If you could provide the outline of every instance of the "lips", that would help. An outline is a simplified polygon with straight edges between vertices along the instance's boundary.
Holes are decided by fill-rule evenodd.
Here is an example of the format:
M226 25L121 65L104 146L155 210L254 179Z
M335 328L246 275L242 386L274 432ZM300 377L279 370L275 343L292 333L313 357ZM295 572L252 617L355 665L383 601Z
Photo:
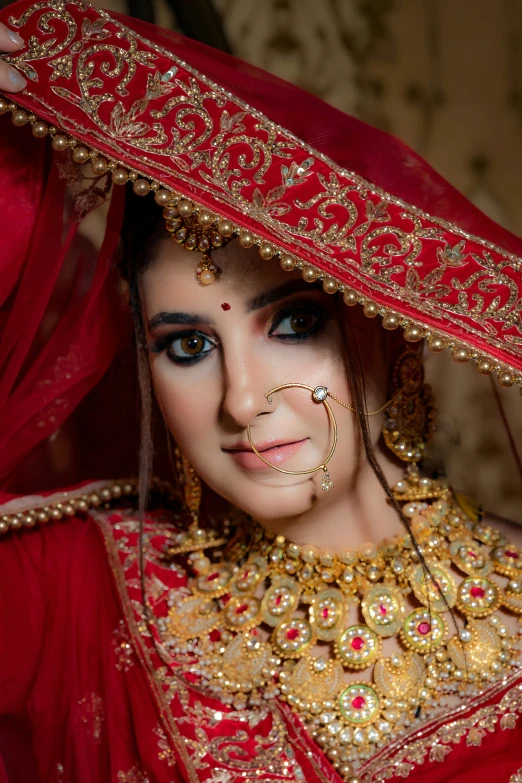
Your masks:
M297 441L286 441L273 439L269 439L255 445L257 449L267 461L274 465L279 465L286 461L299 451L308 439L307 438ZM270 468L253 452L248 442L241 441L235 444L231 447L222 449L227 453L229 453L236 463L248 469L255 470L266 470Z

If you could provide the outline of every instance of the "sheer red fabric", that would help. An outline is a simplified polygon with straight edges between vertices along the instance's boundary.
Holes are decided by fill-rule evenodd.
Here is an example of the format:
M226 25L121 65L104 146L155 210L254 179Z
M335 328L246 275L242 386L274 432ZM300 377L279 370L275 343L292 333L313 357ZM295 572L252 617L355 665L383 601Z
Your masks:
M2 183L0 202L0 294L2 298L0 320L0 484L7 485L14 470L36 445L57 431L64 421L109 368L124 337L129 335L129 326L117 294L118 281L113 262L118 243L123 207L123 193L117 193L110 203L103 243L98 250L79 230L83 222L73 201L67 173L53 161L50 148L29 136L22 146L13 126L7 126L0 148L0 168Z
M50 783L199 783L234 783L257 780L339 783L340 777L287 706L277 703L251 725L197 687L197 682L175 682L175 661L163 666L143 617L135 515L123 514L100 513L7 536L0 545L0 626L3 630L0 656L0 781ZM59 481L53 444L59 443L65 466L81 464L85 450L99 458L82 476L100 477L103 454L115 448L114 473L121 474L124 444L111 430L107 406L89 405L89 394L105 382L104 393L119 408L129 389L124 383L109 383L117 354L129 343L129 318L121 305L115 266L123 210L123 190L109 196L109 175L87 178L47 141L33 138L28 128L18 130L2 117L0 153L0 488L14 492L24 483L36 490ZM37 41L31 55L16 62L33 76L20 102L128 167L136 167L151 178L168 179L220 214L237 213L238 222L271 240L270 220L284 248L297 241L301 215L298 208L286 234L270 211L262 218L253 209L245 214L229 195L222 200L206 166L221 136L234 135L229 116L242 100L249 104L243 117L253 139L259 112L280 143L293 139L301 157L317 153L319 175L334 192L330 164L333 160L349 194L354 190L352 171L418 208L459 226L433 234L434 223L427 220L416 227L428 236L429 258L422 283L436 285L436 261L449 247L444 279L465 278L457 245L467 231L522 256L522 242L488 220L401 142L342 114L313 97L246 64L168 32L115 15L140 39L130 61L137 75L130 92L120 78L119 95L128 113L149 89L149 67L156 55L164 71L173 61L195 74L191 99L196 102L204 77L217 81L224 92L213 103L214 136L203 138L201 150L192 145L190 122L177 129L184 139L180 154L170 155L168 170L158 149L140 155L132 134L108 133L71 98L73 85L66 69L87 41L128 41L118 27L97 9L74 2L29 3L23 0L0 12L3 22L13 14ZM367 781L396 780L475 783L477 778L507 780L522 764L520 757L522 686L514 676L504 687L453 717L449 724L431 727L383 751L363 772ZM146 585L155 620L167 613L165 590L186 586L186 562L169 567L159 558L170 521L153 515L147 521ZM262 202L281 182L282 165L290 160L278 155L269 177L247 160L245 188ZM63 20L70 12L78 48L66 52L61 82L49 66L52 35L63 35ZM499 253L489 265L516 302L521 283L518 262ZM361 187L353 199L360 238L384 204ZM391 226L375 253L391 248L389 262L404 250L395 241L403 207L389 197ZM472 293L482 292L491 310L477 327L476 343L485 342L497 294L481 280ZM326 247L325 257L342 249L308 239L295 252L307 262ZM83 404L83 432L61 433ZM409 261L405 260L392 293L400 301ZM98 60L97 78L115 79L110 67ZM511 301L510 337L517 339L517 310ZM335 239L334 219L323 206L321 214ZM431 317L441 328L451 332L451 318ZM484 247L473 240L468 263ZM300 200L314 197L305 180ZM351 264L359 263L363 249L361 240ZM238 167L245 151L242 147L232 155ZM351 275L349 262L339 264L340 274ZM520 367L520 354L513 349L513 368ZM334 267L328 256L321 267L330 273ZM456 301L461 289L449 291Z

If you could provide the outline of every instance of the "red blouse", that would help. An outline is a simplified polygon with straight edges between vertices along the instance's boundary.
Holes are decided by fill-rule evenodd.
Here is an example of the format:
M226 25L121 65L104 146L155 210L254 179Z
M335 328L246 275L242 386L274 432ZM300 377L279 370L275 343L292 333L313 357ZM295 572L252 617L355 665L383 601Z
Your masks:
M175 676L180 662L161 659L152 640L157 629L144 622L137 553L138 525L133 512L103 511L11 535L0 542L0 626L3 630L0 665L0 783L27 781L43 783L189 783L252 783L259 780L317 783L341 783L340 777L288 706L276 700L242 710L221 703L198 688L197 679ZM405 780L427 783L522 780L515 775L522 766L522 676L513 676L510 682L494 686L468 706L392 742L365 763L357 773L364 783ZM160 558L173 524L165 512L153 512L146 522L145 591L154 617L166 616L168 592L186 586L187 576L182 560L171 565Z

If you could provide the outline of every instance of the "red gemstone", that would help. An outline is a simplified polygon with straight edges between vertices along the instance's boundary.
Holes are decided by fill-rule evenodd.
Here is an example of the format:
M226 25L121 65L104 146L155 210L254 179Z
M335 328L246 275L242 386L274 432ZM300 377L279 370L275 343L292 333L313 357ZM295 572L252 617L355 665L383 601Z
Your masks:
M280 605L282 600L282 596L278 594L275 600L275 605L278 606Z
M352 707L355 709L360 709L364 707L366 703L364 698L361 696L356 696L352 701Z
M291 628L286 634L287 638L288 639L292 641L296 639L299 635L299 630L295 628Z
M471 550L469 550L468 553L468 555L472 558L476 559L476 554Z
M512 559L518 559L519 557L518 553L514 551L510 550L506 550L505 553L506 556Z
M384 605L380 605L379 610L381 615L385 616L387 613L387 609Z
M211 574L207 577L207 581L212 581L216 580L220 576L219 572L216 572Z
M471 595L475 598L483 598L485 595L485 590L482 588L478 586L473 586L470 591Z
M322 610L322 615L324 619L328 619L329 614L329 610L326 608Z
M248 610L248 604L242 604L236 608L236 614L241 614Z
M422 635L427 635L431 630L431 625L427 622L421 622L418 626L418 632Z
M351 643L351 647L355 650L358 651L362 649L365 643L363 638L358 636L353 639Z

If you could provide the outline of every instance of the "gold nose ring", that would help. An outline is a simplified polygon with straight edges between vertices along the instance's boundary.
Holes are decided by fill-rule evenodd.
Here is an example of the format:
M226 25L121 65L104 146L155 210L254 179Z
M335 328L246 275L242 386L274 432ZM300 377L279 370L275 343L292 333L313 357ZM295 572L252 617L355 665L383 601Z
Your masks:
M320 470L323 470L322 487L324 491L328 492L333 488L333 484L327 468L328 463L334 454L337 443L337 423L333 412L327 399L330 394L325 386L319 386L313 387L305 384L297 383L289 383L275 387L265 394L268 404L272 404L272 395L282 390L293 388L299 388L307 390L311 393L312 399L315 403L323 404L326 409L328 416L333 428L333 440L332 445L328 454L324 461L315 467L305 470L295 471L284 469L272 464L262 456L255 446L252 439L250 424L247 427L247 435L250 446L253 452L260 458L263 463L277 471L289 475L304 475L316 472Z

